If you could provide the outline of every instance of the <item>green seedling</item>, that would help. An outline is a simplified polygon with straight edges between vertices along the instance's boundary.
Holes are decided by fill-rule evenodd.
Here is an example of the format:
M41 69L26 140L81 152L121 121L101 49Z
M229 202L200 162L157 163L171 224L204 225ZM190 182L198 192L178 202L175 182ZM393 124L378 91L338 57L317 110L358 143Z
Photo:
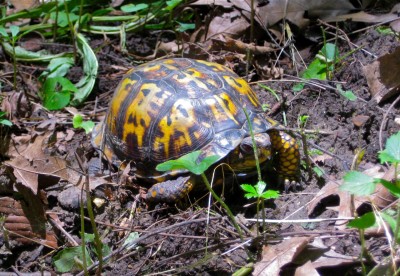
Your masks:
M71 98L71 94L78 91L77 87L67 79L63 77L56 77L52 78L47 78L43 85L41 95L44 105L47 109L52 110L59 110L63 108L69 104Z
M93 129L95 125L93 121L89 120L90 121L84 121L82 115L78 114L75 114L73 118L73 127L76 128L81 128L85 130L86 134L90 133Z
M53 262L56 269L59 273L71 273L81 271L85 265L87 267L93 264L94 257L98 257L97 252L93 247L95 240L94 234L84 233L85 246L83 247L85 251L84 253L81 246L70 247L63 249L56 254L53 258ZM105 256L110 254L111 250L109 246L103 243L102 246L102 255ZM84 264L84 259L86 260L86 264Z
M248 199L254 198L259 199L263 199L265 200L279 197L279 192L274 190L265 190L267 185L264 181L259 181L256 185L244 184L240 185L242 189L246 192L244 196Z
M348 100L352 101L356 101L357 97L351 90L347 90L345 91L343 90L341 85L339 84L337 84L336 87L340 94Z
M201 151L194 151L174 160L169 160L156 166L156 170L164 172L168 171L179 170L187 170L193 174L201 176L201 177L207 188L212 195L215 200L222 206L227 213L233 224L242 239L242 233L239 226L236 221L234 216L230 209L220 197L215 193L210 184L205 173L207 169L220 158L217 156L209 156L204 158L200 161L198 161L199 156L201 155Z
M12 126L12 122L5 118L6 116L6 112L0 111L0 125L7 126Z
M394 178L393 183L384 179L372 177L360 172L354 171L348 172L344 177L344 184L341 185L340 189L348 192L353 195L363 196L367 196L374 193L377 185L382 184L394 197L400 198L400 182L398 178L398 166L400 162L400 132L393 135L388 139L384 150L379 152L379 158L382 163L390 163L394 168ZM364 230L373 226L378 219L378 217L382 217L389 225L393 233L394 238L391 245L393 247L400 243L399 235L400 233L400 203L398 200L396 214L391 214L388 212L374 211L377 213L368 213L350 222L348 226L354 227L360 230L360 237L362 248L360 259L363 260L363 255L367 253L364 235ZM365 273L365 268L362 261L363 269Z

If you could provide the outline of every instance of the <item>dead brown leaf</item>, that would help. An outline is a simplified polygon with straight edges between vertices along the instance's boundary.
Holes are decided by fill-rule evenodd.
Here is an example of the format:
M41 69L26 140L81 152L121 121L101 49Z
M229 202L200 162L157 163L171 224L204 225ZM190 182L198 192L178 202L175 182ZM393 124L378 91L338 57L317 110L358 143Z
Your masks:
M311 239L310 237L293 237L282 242L276 245L267 245L263 247L262 256L261 261L255 264L254 268L253 275L278 275L282 267L290 263L304 250Z
M45 145L44 142L48 136L38 136L32 141L29 144L23 151L19 151L20 154L10 160L5 162L5 164L13 169L15 177L25 186L31 189L34 194L37 194L39 188L48 187L57 183L62 179L68 180L68 173L66 163L66 161L60 158L44 154L42 149Z
M314 267L311 262L310 260L303 265L297 268L295 272L294 276L318 276L320 275Z
M363 67L363 72L366 77L368 85L370 89L371 94L374 96L375 100L379 103L399 93L400 85L400 81L398 77L397 77L400 73L400 46L392 53L380 57L375 61Z
M207 40L218 37L218 35L223 35L229 37L236 38L242 35L244 32L250 25L247 19L243 17L241 13L237 10L232 10L232 11L224 13L220 15L216 15L211 21L208 27L208 31L206 36L204 40Z

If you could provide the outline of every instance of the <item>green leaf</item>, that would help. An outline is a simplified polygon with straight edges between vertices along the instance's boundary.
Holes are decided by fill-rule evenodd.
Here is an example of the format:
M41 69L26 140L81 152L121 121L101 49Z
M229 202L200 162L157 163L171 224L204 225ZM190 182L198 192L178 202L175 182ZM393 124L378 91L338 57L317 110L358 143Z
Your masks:
M68 73L69 69L73 66L74 62L72 57L59 57L51 60L47 67L47 70L42 73L40 77L42 79L46 77L49 78L59 77L63 77Z
M268 190L264 192L264 193L260 196L265 199L278 198L280 194L279 193L278 191L272 190Z
M16 46L15 49L15 57L17 61L32 62L48 62L55 58L65 56L72 56L72 54L70 53L64 53L56 54L52 55L46 54L43 52L36 52L28 51L20 46ZM14 56L13 49L12 45L8 43L4 42L1 43L6 53L11 56Z
M148 8L148 4L142 3L136 5L134 4L129 4L121 6L121 10L124 12L129 13L133 12L137 12Z
M387 189L395 196L398 198L400 198L400 188L395 185L389 181L388 181L384 179L376 179L373 181L377 184L381 184Z
M47 78L42 88L43 102L44 106L50 110L58 110L66 106L70 101L70 96L72 92L76 92L77 88L67 79L62 77L57 77L55 78Z
M374 182L374 178L360 172L354 171L349 171L344 177L344 182L345 183L340 186L340 190L344 190L350 192L351 194L358 195L369 195L373 193L375 189L376 185Z
M336 61L339 55L339 51L335 44L330 43L326 43L322 48L320 51L320 54L324 57L326 58L321 61L327 62L326 61L330 62Z
M57 25L62 28L64 28L68 26L69 25L69 21L72 23L78 20L79 18L79 16L73 13L68 13L68 14L64 11L60 11L57 13L58 12L54 12L50 13L50 18L55 21L57 18Z
M392 212L394 211L389 209L382 212L380 214L384 221L386 221L389 225L393 233L395 233L394 232L396 228L396 220L395 216L396 216L395 212ZM398 238L397 236L397 241L399 241L400 237L400 232Z
M350 227L353 227L359 229L365 229L374 226L376 220L373 212L370 212L365 214L360 217L353 220L348 223L349 228Z
M256 191L257 195L257 196L261 196L264 192L266 187L266 183L263 181L258 181L256 185L255 186Z
M125 240L123 244L124 248L126 245L126 249L129 250L137 246L136 245L135 241L139 238L139 233L137 232L131 232L127 238Z
M76 85L78 91L74 95L73 99L71 100L71 104L75 106L80 104L84 102L86 98L90 95L96 80L98 69L98 63L97 58L95 54L89 45L85 37L81 33L77 33L77 44L78 50L83 59L83 67L84 75Z
M13 125L12 122L6 119L0 119L0 124L3 125L8 126L12 126Z
M195 28L195 24L191 23L186 23L176 22L180 25L179 26L176 30L179 32L184 32L188 30L194 30Z
M306 79L313 79L326 80L327 74L327 67L325 63L318 59L314 59L303 73L302 77Z
M14 25L11 25L10 28L11 34L14 40L15 40L20 30L18 26Z
M76 272L82 270L83 254L81 245L75 247L71 247L63 249L54 256L53 261L56 269L58 273ZM86 247L85 248L86 262L88 266L92 265L93 261L89 257L90 255Z
M9 36L5 28L1 26L0 29L0 35L8 40L9 38Z
M345 97L347 99L351 101L355 101L357 98L357 96L350 90L343 91L345 90L343 90L341 85L339 84L337 84L336 87L338 91L339 91L341 95Z
M219 159L219 156L213 155L215 156L209 156L198 162L198 159L202 151L194 151L183 156L175 160L170 160L163 163L157 165L156 170L161 171L183 170L187 170L194 174L199 175L203 173L213 164Z
M322 168L318 167L313 167L313 170L318 177L322 177L324 174L324 170Z
M393 164L394 163L400 163L400 132L397 132L397 133L389 137L386 143L386 146L384 150L379 152L379 158L381 162L381 163L388 162Z
M95 125L93 121L84 121L82 115L78 114L75 114L73 118L73 127L76 128L82 128L85 130L86 134L90 133L93 129Z
M181 0L168 0L170 1L166 1L167 7L166 6L165 10L170 11L171 11L183 1Z
M255 197L257 197L257 192L254 186L249 184L241 184L240 187L246 192L247 192L244 196L249 199Z

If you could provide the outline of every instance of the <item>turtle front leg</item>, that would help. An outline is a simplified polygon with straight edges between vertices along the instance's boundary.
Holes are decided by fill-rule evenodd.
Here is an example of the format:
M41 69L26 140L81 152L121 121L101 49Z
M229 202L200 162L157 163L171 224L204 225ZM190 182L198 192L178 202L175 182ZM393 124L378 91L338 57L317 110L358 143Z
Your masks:
M272 130L268 132L270 136L271 140L272 147L278 154L278 169L279 177L283 179L285 183L285 189L289 183L289 185L297 183L298 179L299 173L300 158L299 147L294 138L288 134L284 132L276 130Z
M172 203L177 202L186 196L192 190L194 186L194 182L192 180L190 175L185 177L179 177L173 180L169 180L159 183L155 184L149 189L145 199L149 203L156 203L161 202Z

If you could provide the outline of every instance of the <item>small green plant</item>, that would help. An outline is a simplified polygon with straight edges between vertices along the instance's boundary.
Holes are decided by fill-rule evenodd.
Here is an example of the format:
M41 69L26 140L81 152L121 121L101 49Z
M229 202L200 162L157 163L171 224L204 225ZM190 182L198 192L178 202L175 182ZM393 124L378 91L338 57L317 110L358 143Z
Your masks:
M71 94L78 91L77 87L73 83L67 79L63 77L55 77L53 78L47 78L43 85L41 95L43 101L43 105L50 110L59 110L63 108L69 104L71 99Z
M205 173L208 168L218 160L219 156L209 156L203 159L199 162L197 161L202 151L194 151L174 160L170 160L163 163L157 165L156 170L164 172L166 171L181 170L187 170L193 174L201 176L201 177L207 188L212 195L215 200L222 206L227 213L233 224L242 239L242 233L239 226L236 221L234 216L230 209L220 197L215 193L210 184Z
M353 195L366 196L373 194L376 190L376 186L380 184L390 191L391 194L400 200L400 182L398 178L398 169L400 162L400 132L393 135L388 139L384 150L379 152L379 158L381 162L391 164L394 168L394 179L392 182L379 178L375 178L357 171L349 171L344 177L344 182L339 189L347 191ZM395 213L387 212L389 211L382 212L378 210L364 214L364 215L355 219L349 223L349 226L359 229L362 249L360 259L362 260L369 256L365 245L364 230L376 225L376 221L381 221L381 218L387 222L393 232L392 247L392 252L396 251L394 248L400 244L400 201L397 201L397 208ZM363 261L362 263L361 261L365 275L366 271Z
M18 42L19 37L18 35L20 31L19 27L14 25L12 25L8 28L10 29L11 36L9 36L5 28L1 26L0 29L0 34L2 37L2 39L10 43L12 47L12 52L13 52L12 56L13 64L13 82L14 90L16 90L16 77L17 73L16 56L16 51L15 51L17 40Z
M73 127L76 128L82 128L85 130L86 134L90 133L93 129L95 125L93 121L89 120L90 121L84 121L82 115L78 114L75 114L73 118Z
M6 114L6 112L0 111L0 125L8 126L12 126L12 122L5 118Z
M84 247L85 252L83 254L82 246L78 246L70 247L60 250L53 258L53 262L57 271L60 273L65 273L81 271L85 265L88 266L93 265L93 259L98 257L96 251L93 247L95 240L95 235L93 234L84 233L85 246ZM111 250L109 246L103 243L102 248L102 256L106 256L110 254ZM86 264L84 264L83 258L86 260Z
M351 54L358 49L356 49L343 55L344 56L339 56L339 49L335 44L331 43L325 43L321 50L318 53L315 58L310 64L306 70L302 73L301 77L306 79L328 80L332 79L335 69L336 65L340 64L343 60ZM340 86L337 88L341 95L352 101L356 100L356 97L352 91L343 91ZM304 87L304 83L299 83L293 87L293 91L301 91Z

